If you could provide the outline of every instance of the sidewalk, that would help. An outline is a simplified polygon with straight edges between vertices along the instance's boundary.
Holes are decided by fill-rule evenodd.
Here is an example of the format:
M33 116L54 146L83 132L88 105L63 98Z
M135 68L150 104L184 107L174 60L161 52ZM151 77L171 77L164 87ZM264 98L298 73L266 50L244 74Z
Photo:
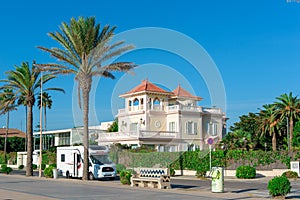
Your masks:
M211 185L207 184L203 186L191 187L175 187L171 189L160 190L156 189L146 188L131 187L127 185L123 185L118 181L83 181L79 179L69 179L61 178L55 179L43 178L45 177L39 178L38 176L28 177L19 174L13 175L4 175L0 174L0 180L2 176L11 176L17 179L29 180L37 180L48 181L53 183L58 182L75 182L79 184L85 185L89 185L112 188L120 188L128 190L133 191L133 192L137 190L142 191L154 191L163 193L182 194L195 196L195 199L215 199L213 198L222 199L262 199L271 198L267 191L254 191L250 188L241 190L241 189L232 188L228 188L226 184L233 182L238 184L246 181L232 177L225 177L225 188L223 193L211 193ZM33 194L24 193L17 191L10 190L6 190L0 187L0 199L29 199L33 200L37 199L46 200L53 200L53 198L46 197L42 196L38 196ZM171 179L178 180L190 180L196 182L200 180L194 176L176 176ZM246 180L248 182L256 182L264 185L272 178L268 177L261 178L250 180ZM288 199L295 199L299 196L294 194L288 196ZM210 182L209 178L206 182Z

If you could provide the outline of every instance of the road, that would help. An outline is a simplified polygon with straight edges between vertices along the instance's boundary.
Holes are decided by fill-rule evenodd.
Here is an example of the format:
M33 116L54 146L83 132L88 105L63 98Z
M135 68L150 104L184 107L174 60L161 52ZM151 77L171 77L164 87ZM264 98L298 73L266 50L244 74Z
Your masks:
M271 198L268 194L267 187L268 178L249 180L225 179L225 193L211 193L210 188L210 180L199 180L192 177L177 177L172 179L172 189L167 190L163 190L144 188L132 188L126 185L121 185L119 181L89 181L85 182L77 179L66 179L62 178L54 179L38 178L37 176L31 177L26 177L22 175L6 175L0 174L0 199L12 199L16 200L23 199L33 199L45 200L64 199L68 200L87 199L125 200L130 199L165 200L170 199L174 200L185 199L189 200L196 199L246 199L258 199ZM300 198L300 186L299 181L291 181L292 185L292 192L288 196L289 199L295 199Z

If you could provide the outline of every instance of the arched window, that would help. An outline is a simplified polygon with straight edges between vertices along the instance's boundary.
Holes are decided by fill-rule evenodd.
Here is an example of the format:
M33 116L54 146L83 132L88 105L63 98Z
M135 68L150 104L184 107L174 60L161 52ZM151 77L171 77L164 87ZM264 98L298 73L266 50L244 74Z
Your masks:
M143 109L144 101L144 99L142 97L140 100L140 109Z
M154 105L160 105L160 100L157 98L155 98L154 103Z
M131 111L132 101L130 99L128 102L128 110Z
M157 98L156 97L153 103L153 106L154 110L160 110L161 109L160 106L160 100Z
M133 102L134 107L135 106L138 106L139 105L139 101L136 97Z

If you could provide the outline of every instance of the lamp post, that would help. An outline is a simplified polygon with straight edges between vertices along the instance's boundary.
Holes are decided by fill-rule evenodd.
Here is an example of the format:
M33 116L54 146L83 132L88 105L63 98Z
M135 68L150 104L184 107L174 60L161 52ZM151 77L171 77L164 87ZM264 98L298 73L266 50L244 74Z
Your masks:
M43 102L43 98L42 94L43 90L42 89L43 84L42 80L43 74L41 71L41 76L40 89L40 93L41 97L40 95L41 100L40 107L40 147L39 162L39 176L41 179L42 175L42 149L43 151L42 142L42 116Z
M286 117L287 123L287 141L288 153L290 151L290 147L289 134L289 119L290 118Z

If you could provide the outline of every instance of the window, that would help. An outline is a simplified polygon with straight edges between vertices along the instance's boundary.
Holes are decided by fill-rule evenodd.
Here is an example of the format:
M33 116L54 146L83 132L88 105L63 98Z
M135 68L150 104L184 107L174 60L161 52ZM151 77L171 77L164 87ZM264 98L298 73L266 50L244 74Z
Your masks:
M70 133L60 133L59 136L59 145L70 145Z
M207 125L207 134L211 135L212 136L216 136L218 132L218 124L216 123L209 122Z
M134 99L133 104L134 106L138 106L139 105L139 101L136 97L136 99Z
M160 105L160 101L157 97L154 101L154 105Z
M186 132L187 134L191 134L196 135L198 131L196 130L198 130L197 123L192 121L188 121L186 124Z
M169 125L169 131L174 132L176 131L175 122L170 122Z
M130 126L130 131L136 131L137 129L137 127L138 123L131 123Z
M61 162L65 162L65 154L61 154Z

